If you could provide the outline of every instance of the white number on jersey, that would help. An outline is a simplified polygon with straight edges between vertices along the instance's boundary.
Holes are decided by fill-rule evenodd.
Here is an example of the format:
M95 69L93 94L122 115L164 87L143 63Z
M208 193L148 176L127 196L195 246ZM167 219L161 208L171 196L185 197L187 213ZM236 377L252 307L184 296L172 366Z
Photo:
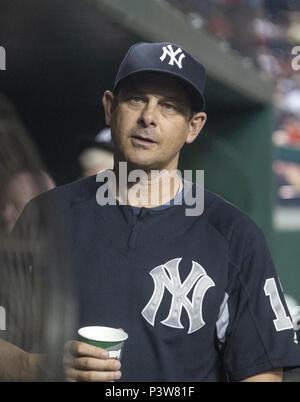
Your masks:
M293 329L292 321L289 316L287 316L286 312L279 296L277 286L274 278L268 278L265 282L264 291L266 296L269 296L272 309L277 319L273 320L276 330L280 331L288 329Z

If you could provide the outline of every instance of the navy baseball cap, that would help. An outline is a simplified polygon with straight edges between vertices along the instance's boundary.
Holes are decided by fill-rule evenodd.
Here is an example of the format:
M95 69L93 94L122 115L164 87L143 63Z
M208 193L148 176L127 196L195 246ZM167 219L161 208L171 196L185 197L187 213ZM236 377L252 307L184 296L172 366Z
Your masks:
M204 90L206 78L206 74L203 65L196 60L187 52L175 44L167 42L161 43L138 43L131 46L121 63L115 81L113 91L116 92L119 88L121 83L126 79L138 73L145 72L156 72L170 75L177 79L185 87L190 97L193 111L201 111L205 108Z

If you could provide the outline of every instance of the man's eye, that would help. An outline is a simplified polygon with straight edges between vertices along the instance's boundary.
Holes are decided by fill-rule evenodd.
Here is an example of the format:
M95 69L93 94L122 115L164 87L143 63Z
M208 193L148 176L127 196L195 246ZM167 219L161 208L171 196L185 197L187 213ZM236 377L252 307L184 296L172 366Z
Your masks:
M164 109L168 110L166 111L171 111L176 110L176 106L174 104L168 103L164 103L163 105Z
M130 101L134 103L138 103L142 101L142 98L138 96L134 96L130 98Z

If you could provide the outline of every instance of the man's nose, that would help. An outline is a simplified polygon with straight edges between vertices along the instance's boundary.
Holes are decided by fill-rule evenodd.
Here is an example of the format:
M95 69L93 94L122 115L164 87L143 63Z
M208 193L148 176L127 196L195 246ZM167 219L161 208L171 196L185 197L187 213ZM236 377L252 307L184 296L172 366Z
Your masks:
M139 123L145 127L154 126L156 126L156 115L157 109L156 111L157 106L155 101L150 101L146 103L141 111L141 114L139 118Z

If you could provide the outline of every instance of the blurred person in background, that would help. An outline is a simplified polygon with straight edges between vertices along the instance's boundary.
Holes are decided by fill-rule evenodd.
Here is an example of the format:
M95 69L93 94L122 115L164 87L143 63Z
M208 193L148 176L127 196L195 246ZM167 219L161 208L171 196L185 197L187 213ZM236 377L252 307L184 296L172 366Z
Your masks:
M113 156L114 146L111 137L111 133L109 128L104 128L93 138L89 141L85 139L82 143L81 148L79 154L79 161L82 177L86 177L91 176L96 174L100 171L113 168Z
M32 198L45 191L52 189L55 185L54 181L50 175L45 171L39 158L37 150L20 119L15 108L6 97L0 94L0 212L0 232L9 233L13 227L24 207Z
M39 237L34 239L29 236L13 236L11 232L16 221L24 208L30 200L39 194L55 187L54 181L46 171L35 146L24 126L14 106L4 95L0 95L0 301L1 313L5 312L5 317L2 316L0 331L0 381L24 381L37 379L42 372L42 356L33 352L35 348L41 349L37 346L44 341L40 328L45 324L46 314L42 312L43 298L50 299L53 295L52 283L55 271L59 264L53 264L51 271L44 271L43 275L34 282L29 290L23 268L29 269L30 264L26 262L37 257L50 261L45 244L46 237L43 232L48 223L47 218L51 219L51 209L42 208L33 211L35 230L39 231ZM60 271L60 281L54 284L57 288L65 276ZM25 291L28 297L25 303L21 296ZM27 319L29 313L31 318L35 317L34 322ZM43 284L47 282L47 288ZM58 247L56 253L60 252ZM31 310L35 311L33 316Z
M17 173L10 178L6 184L0 198L1 217L0 224L3 229L8 233L13 229L15 223L19 217L25 206L29 201L43 192L47 191L55 187L55 184L53 180L46 172L42 171L39 172L39 176L28 171L23 170Z

